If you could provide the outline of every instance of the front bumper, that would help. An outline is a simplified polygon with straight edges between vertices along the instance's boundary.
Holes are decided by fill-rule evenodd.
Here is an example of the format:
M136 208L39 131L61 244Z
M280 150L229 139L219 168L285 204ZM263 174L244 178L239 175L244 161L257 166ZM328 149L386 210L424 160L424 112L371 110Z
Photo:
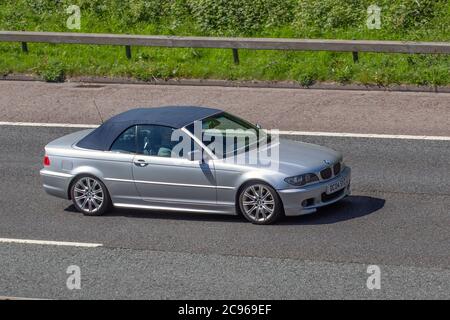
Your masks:
M334 203L351 194L350 186L351 174L351 169L347 166L339 175L330 180L304 187L288 189L277 190L280 197L283 203L285 214L287 216L295 216L313 213L320 207ZM327 194L327 190L328 186L344 178L347 178L347 183L343 188L331 194Z

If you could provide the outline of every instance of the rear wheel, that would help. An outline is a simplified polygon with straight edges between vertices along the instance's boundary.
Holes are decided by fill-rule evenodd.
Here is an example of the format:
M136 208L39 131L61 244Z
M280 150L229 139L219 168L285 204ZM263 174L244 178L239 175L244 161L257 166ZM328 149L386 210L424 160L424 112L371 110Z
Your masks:
M282 204L275 190L267 184L258 182L259 183L250 183L243 187L239 196L239 206L242 213L246 219L255 224L270 224L279 219L282 215Z
M109 210L111 201L105 185L96 177L88 175L77 177L71 187L71 195L73 203L77 210L88 216L98 216L103 214Z

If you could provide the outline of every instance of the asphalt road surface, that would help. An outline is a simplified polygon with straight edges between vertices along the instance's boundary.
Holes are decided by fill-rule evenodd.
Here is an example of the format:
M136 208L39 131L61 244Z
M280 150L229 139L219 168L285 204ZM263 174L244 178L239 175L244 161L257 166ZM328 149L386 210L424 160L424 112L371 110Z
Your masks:
M254 88L238 88L148 85L117 85L68 83L54 84L38 82L0 81L0 121L45 122L95 124L100 123L99 110L102 117L106 119L117 113L139 106L148 107L166 105L201 105L214 107L231 112L255 123L259 123L265 128L275 128L286 130L394 134L407 135L439 135L450 136L450 93L440 93L325 90ZM94 101L99 109L95 109Z
M53 139L79 129L73 128L14 126L0 126L0 238L58 241L103 244L99 248L7 243L0 242L0 296L55 299L64 298L168 298L276 299L325 298L338 299L361 298L450 298L450 141L340 137L297 136L293 138L329 146L344 153L346 162L353 169L352 196L312 215L286 218L276 225L256 227L240 217L131 210L116 210L103 217L86 217L75 211L70 202L48 196L42 190L38 172L41 167L44 145ZM202 98L201 104L219 106L232 102L237 114L252 115L252 121L286 130L300 130L449 136L450 95L417 93L339 92L275 89L197 88L152 86L109 86L87 90L68 84L52 86L40 83L0 82L0 121L58 122L65 123L98 123L98 114L87 103L93 96L108 116L120 110L121 100L128 105L152 96L152 105L162 104L171 99L179 101L184 93L189 102ZM264 113L245 107L259 95L284 99L279 108L287 108L283 117L259 96ZM368 265L378 265L381 271L381 289L369 290L366 285ZM68 290L66 269L72 265L80 266L82 289ZM356 109L358 98L367 101L356 112L348 113L345 101ZM331 112L321 114L323 122L311 114L320 105ZM299 96L307 97L310 105L300 104ZM303 113L312 115L309 122L302 118ZM68 106L77 101L80 109ZM421 109L425 104L429 106L428 113ZM384 105L376 109L381 100Z
M0 236L6 238L83 242L104 244L98 248L80 248L17 244L0 244L0 295L43 298L312 298L450 298L450 218L449 213L450 147L448 142L432 141L406 141L377 139L301 137L307 141L327 145L345 153L347 162L353 169L353 195L340 203L309 216L286 218L279 224L270 226L255 226L238 217L128 210L116 210L104 217L87 217L75 212L70 202L49 197L41 190L39 174L44 145L50 140L77 129L2 126L0 130L1 155L0 208ZM70 291L66 287L66 270L69 265L77 265L81 267L82 289ZM368 265L379 265L382 273L382 288L373 292L366 287Z

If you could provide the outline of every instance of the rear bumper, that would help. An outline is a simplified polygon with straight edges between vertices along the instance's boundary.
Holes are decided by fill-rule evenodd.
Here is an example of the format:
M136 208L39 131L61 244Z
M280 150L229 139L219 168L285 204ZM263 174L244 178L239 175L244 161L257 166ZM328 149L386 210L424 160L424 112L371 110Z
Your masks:
M50 194L50 195L65 199L69 199L68 192L68 188L71 181L74 175L69 174L52 171L48 170L44 168L44 169L40 170L40 173L43 184L43 187L46 193Z
M308 214L315 212L317 208L337 202L347 196L351 193L350 187L351 173L351 169L347 167L340 174L331 180L300 188L277 190L284 206L285 215L290 216L294 216ZM347 184L341 189L329 195L327 193L327 187L343 178L347 178Z

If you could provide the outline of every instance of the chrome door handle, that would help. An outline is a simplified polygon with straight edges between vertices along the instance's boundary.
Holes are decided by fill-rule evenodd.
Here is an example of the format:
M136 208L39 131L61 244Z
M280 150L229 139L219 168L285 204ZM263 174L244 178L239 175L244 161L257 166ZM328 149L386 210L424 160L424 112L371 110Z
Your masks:
M137 160L133 163L137 166L142 167L148 166L146 165L150 164L144 161L146 160L141 159Z

